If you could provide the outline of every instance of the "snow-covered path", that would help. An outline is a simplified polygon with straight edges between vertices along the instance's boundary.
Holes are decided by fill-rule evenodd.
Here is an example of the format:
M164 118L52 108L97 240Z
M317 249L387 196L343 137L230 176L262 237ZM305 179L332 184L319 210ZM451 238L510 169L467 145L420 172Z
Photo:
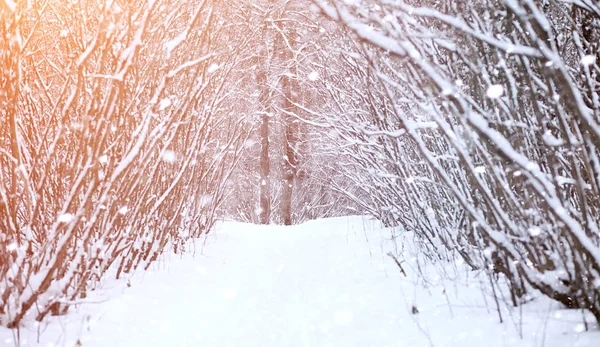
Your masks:
M199 243L183 257L172 255L163 257L150 271L137 273L131 280L132 287L124 289L123 283L111 283L96 295L96 300L106 297L105 302L82 305L65 317L58 317L38 328L44 332L38 342L35 329L22 329L20 345L73 346L79 343L84 346L394 346L508 346L596 346L599 334L579 332L581 312L555 311L543 301L539 305L528 307L519 324L511 312L504 312L506 324L499 324L497 314L486 305L476 280L471 284L439 281L426 289L416 286L410 259L406 262L408 278L402 276L394 262L386 254L392 246L385 240L390 234L366 218L352 217L314 221L295 227L259 226L228 222L222 225L203 244ZM0 327L0 336L8 346L14 343L11 333ZM524 340L518 338L518 326L523 326ZM410 309L416 304L420 313L414 316ZM436 273L429 273L435 282Z
M386 269L391 270L391 277L398 278L396 269L388 268L378 244L364 248L365 230L360 224L312 222L304 225L300 228L266 227L232 223L227 225L227 230L217 231L204 248L197 250L194 260L171 258L163 270L146 273L141 281L130 288L120 297L110 301L97 327L82 341L84 345L101 346L245 346L271 345L276 346L383 346L395 340L389 335L395 335L399 327L397 312L405 309L400 294L391 303L389 292L393 285L386 280ZM332 252L331 247L337 243L340 248ZM112 324L100 324L103 320Z

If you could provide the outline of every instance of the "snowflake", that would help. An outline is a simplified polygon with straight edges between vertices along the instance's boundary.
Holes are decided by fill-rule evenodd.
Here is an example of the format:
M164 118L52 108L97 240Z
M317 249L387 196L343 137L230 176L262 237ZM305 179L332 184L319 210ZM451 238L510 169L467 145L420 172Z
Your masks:
M210 65L207 70L208 73L212 73L216 71L219 67L219 65L218 65L214 63Z
M162 154L161 156L161 160L166 161L164 162L172 163L176 161L177 157L175 152L171 150L165 150Z
M60 215L58 218L58 222L65 223L67 223L73 220L74 217L73 214L69 213L67 213Z
M493 98L498 98L503 95L504 90L503 86L498 84L493 85L489 86L486 92L487 97L490 98L495 99Z
M587 55L583 57L582 56L581 63L582 65L587 66L595 64L596 60L596 57L593 55Z
M159 110L164 110L170 106L171 106L172 102L171 101L169 98L164 98L166 99L161 100L159 104Z

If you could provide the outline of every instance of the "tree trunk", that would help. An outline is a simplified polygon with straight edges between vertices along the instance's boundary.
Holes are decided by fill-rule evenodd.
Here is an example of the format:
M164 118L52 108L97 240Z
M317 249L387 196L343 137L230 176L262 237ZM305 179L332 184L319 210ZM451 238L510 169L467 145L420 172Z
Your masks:
M263 69L259 73L257 77L257 82L260 89L261 87L260 103L263 107L263 113L261 117L260 135L261 141L260 166L260 224L269 224L270 220L270 198L270 168L269 145L269 108L268 104L270 92L267 81L268 67L268 48L265 42L264 53L261 58L263 59L262 65ZM266 38L266 26L263 29L263 38Z
M294 52L290 50L285 50L284 59L284 63L290 68L284 74L282 78L283 106L284 113L283 117L284 135L283 180L281 217L284 225L292 225L291 210L293 189L297 166L297 160L295 151L297 142L297 123L289 113L295 113L296 108L293 104L297 102L299 89L297 81L294 76L297 76L296 65L294 58ZM290 31L287 37L290 48L294 49L296 39L295 32Z
M270 220L270 169L269 146L269 116L266 111L262 117L260 130L261 142L260 171L260 224L269 224Z

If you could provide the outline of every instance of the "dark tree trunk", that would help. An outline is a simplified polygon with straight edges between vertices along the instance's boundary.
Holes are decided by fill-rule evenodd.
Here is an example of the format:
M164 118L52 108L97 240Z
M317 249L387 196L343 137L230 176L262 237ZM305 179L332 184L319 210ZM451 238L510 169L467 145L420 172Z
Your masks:
M270 169L269 146L269 117L267 112L262 116L260 129L261 143L260 170L260 224L269 224L270 220Z
M258 56L263 59L262 63L263 69L259 73L257 77L257 82L260 89L261 87L260 103L263 107L263 113L261 117L260 134L261 142L260 165L260 224L270 224L271 205L270 180L270 168L269 145L269 100L270 92L267 81L268 67L268 46L265 44L264 54ZM263 28L263 38L266 39L266 28Z
M284 225L292 225L291 215L293 187L296 174L297 164L296 148L297 142L298 123L290 114L296 113L296 108L293 104L297 103L299 88L297 80L294 76L297 76L296 65L294 58L294 52L286 48L284 56L284 63L289 67L282 77L283 107L284 112L283 119L284 133L283 180L281 217ZM296 38L296 32L289 31L287 38L290 48L294 49Z

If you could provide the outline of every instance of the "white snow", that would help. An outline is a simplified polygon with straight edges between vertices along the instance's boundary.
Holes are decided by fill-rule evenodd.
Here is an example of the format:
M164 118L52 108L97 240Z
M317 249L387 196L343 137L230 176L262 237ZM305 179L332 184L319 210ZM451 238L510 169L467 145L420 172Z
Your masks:
M581 64L587 66L595 64L596 60L596 57L593 55L585 55L581 60Z
M185 41L187 37L187 31L184 31L181 33L173 39L169 41L164 45L166 52L167 57L170 57L175 48Z
M168 98L165 98L161 100L158 106L158 107L160 111L164 110L170 106L172 105L172 101Z
M592 332L585 332L581 311L565 310L545 298L537 298L519 310L501 301L501 311L506 323L499 323L496 308L484 273L470 272L458 260L441 269L424 265L414 246L414 236L407 232L398 235L396 248L390 241L391 232L365 217L341 217L315 221L292 227L251 225L231 222L221 223L206 239L190 244L185 255L165 254L147 272L139 271L126 281L106 280L102 289L91 293L66 316L52 317L37 326L33 323L21 329L20 336L22 346L149 346L484 346L547 346L597 346L600 335L591 317L587 317ZM16 334L0 326L0 344L13 345ZM390 251L397 255L408 277L402 275L393 259L386 255ZM419 271L427 276L428 282L419 281Z
M171 150L164 150L161 155L161 160L166 162L171 163L175 162L177 160L177 156L175 152Z
M313 72L309 73L308 78L311 81L315 81L319 79L319 75L318 72L314 71L311 71Z
M504 90L503 86L498 84L494 84L494 85L489 86L486 92L487 97L490 98L495 99L493 98L498 98L503 95Z
M564 141L561 140L556 138L551 132L550 130L549 130L545 132L542 137L547 146L552 146L550 147L560 146L564 144Z
M208 73L212 73L218 70L219 66L219 65L214 63L210 65L207 70Z
M61 215L60 215L57 220L61 223L69 223L74 218L73 214L69 213L65 213Z
M4 0L5 5L7 6L10 11L14 12L16 10L17 4L12 0Z
M536 236L540 235L542 232L541 228L539 227L532 227L528 230L530 235L535 237Z

